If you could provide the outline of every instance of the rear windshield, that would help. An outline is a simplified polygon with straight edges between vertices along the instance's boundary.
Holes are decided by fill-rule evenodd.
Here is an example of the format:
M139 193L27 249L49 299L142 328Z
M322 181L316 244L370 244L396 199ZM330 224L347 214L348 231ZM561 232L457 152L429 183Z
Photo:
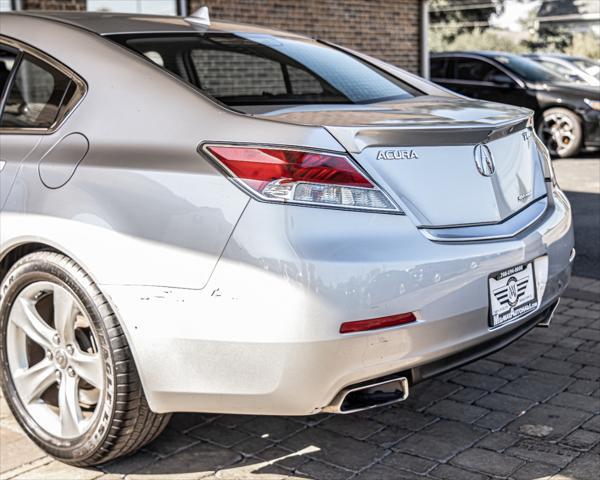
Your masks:
M380 70L346 53L312 40L268 35L239 33L234 34L206 33L189 35L159 34L113 38L192 84L207 94L228 106L332 104L364 104L409 98L420 94L417 90Z

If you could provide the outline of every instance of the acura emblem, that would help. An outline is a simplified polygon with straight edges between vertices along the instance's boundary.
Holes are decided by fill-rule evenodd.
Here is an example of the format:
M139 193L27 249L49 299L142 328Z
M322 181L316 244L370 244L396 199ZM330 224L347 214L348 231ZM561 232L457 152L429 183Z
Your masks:
M377 160L391 160L414 159L418 159L418 156L415 151L411 149L410 150L392 149L390 150L379 150L377 154Z
M475 146L473 154L475 162L477 169L481 175L488 177L494 174L495 170L495 166L492 154L490 149L486 144L480 143Z

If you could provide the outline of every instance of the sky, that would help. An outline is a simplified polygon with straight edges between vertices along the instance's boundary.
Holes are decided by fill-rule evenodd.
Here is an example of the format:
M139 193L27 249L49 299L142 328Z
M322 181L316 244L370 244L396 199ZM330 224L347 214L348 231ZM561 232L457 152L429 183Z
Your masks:
M499 28L506 29L513 31L521 31L522 27L519 22L519 20L526 18L530 11L539 7L541 2L540 0L530 0L521 2L514 0L506 0L504 13L501 16L491 19L490 23Z

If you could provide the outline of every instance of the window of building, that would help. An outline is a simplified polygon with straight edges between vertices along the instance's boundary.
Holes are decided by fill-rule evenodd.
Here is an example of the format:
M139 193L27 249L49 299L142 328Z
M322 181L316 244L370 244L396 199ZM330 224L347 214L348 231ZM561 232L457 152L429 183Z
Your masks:
M5 11L11 11L13 8L12 1L10 0L0 0L0 12Z
M87 10L92 11L119 12L163 15L178 15L177 4L177 0L87 0Z
M13 82L8 93L5 105L0 120L0 127L9 128L49 128L54 124L58 117L61 106L67 103L70 98L74 95L76 88L71 79L53 67L32 56L25 54L19 65Z

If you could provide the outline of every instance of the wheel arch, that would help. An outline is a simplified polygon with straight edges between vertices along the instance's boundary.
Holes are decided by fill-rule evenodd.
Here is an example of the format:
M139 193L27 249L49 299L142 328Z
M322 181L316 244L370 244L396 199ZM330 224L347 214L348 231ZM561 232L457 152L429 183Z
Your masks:
M0 254L0 284L13 265L26 255L39 251L53 251L58 253L62 253L53 246L46 243L34 241L27 241L13 245Z
M18 240L13 240L10 245L2 246L0 253L0 285L1 285L10 269L22 258L29 254L40 251L51 251L65 256L77 263L93 281L98 289L104 296L109 304L114 314L117 318L129 345L134 363L139 372L142 385L142 388L146 393L144 376L140 369L137 350L134 344L127 326L127 322L123 321L120 313L112 298L106 292L93 273L80 258L53 242L46 239L32 238L25 238Z

